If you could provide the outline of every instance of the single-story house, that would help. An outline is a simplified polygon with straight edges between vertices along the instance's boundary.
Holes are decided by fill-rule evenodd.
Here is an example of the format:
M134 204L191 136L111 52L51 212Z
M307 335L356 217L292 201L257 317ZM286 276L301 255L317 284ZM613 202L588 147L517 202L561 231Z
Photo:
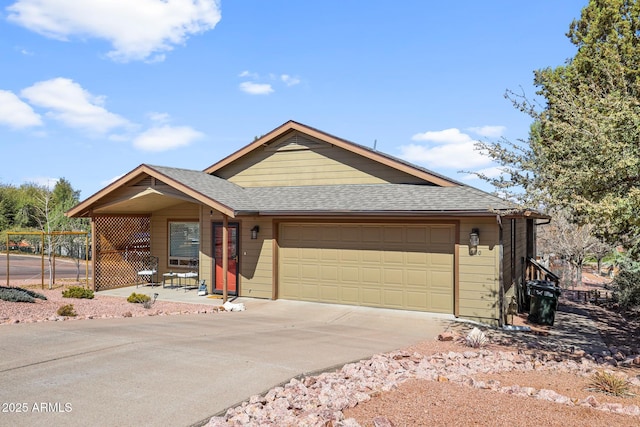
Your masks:
M93 286L95 291L134 284L146 254L157 258L160 279L192 271L194 280L204 281L209 293L221 293L225 299L231 296L298 300L444 313L492 324L504 324L512 302L520 300L525 277L535 254L536 219L545 217L533 211L519 210L505 200L429 170L291 120L202 171L143 164L67 211L69 217L90 217L92 222Z

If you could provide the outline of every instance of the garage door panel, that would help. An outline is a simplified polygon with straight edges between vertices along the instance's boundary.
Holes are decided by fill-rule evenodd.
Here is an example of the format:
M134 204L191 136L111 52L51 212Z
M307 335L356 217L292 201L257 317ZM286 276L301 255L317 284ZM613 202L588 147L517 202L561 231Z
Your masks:
M344 286L340 286L340 292L339 290L340 298L339 303L356 305L360 305L360 288L356 287Z
M362 283L369 285L373 284L380 285L380 279L382 271L380 267L371 268L373 267L361 267L362 277Z
M300 278L303 281L312 281L317 280L320 276L319 272L320 266L316 264L308 264L306 263L301 265L300 272Z
M359 251L353 250L341 250L343 251L339 251L339 258L341 262L350 263L359 263L360 261L360 255Z
M330 248L326 248L321 251L320 252L320 257L323 262L335 262L339 260L339 250Z
M339 289L337 285L320 285L320 300L328 302L335 302L335 303L339 302Z
M340 241L340 233L338 229L332 228L323 228L321 234L320 240L323 242L329 242L336 243Z
M383 283L386 285L395 285L393 284L401 285L404 280L404 271L400 269L390 268L385 266L383 269Z
M452 227L442 227L434 226L430 228L430 243L435 245L436 244L442 244L448 247L451 242L455 242L455 238L454 233L455 229Z
M383 290L384 297L383 302L383 306L387 307L396 308L401 308L405 305L404 302L404 292L401 290L394 290L387 289Z
M408 252L404 255L406 255L405 260L406 264L411 265L413 264L418 265L424 265L428 264L429 260L429 254L422 252Z
M302 284L300 290L301 288L301 292L300 295L302 299L313 301L318 301L319 299L319 287L315 284Z
M381 289L375 289L364 287L361 292L362 298L362 303L365 305L369 305L380 306L382 302L381 293Z
M387 244L401 244L405 242L405 232L404 228L398 227L384 227L384 238L383 242Z
M429 283L432 288L444 289L448 290L452 288L453 284L452 278L448 272L444 271L431 271L430 276Z
M427 294L424 292L418 292L408 291L406 294L406 302L405 306L410 309L415 310L423 311L427 311L429 308L427 301Z
M430 240L430 234L428 228L417 228L415 229L411 229L411 232L407 233L406 242L412 244L416 244L416 243L425 245L429 244Z
M322 237L322 235L323 231L314 227L312 227L306 226L302 228L301 241L306 242L315 242L319 241Z
M320 266L321 272L321 277L320 281L323 282L329 281L333 281L337 282L339 280L338 273L338 267L335 265L330 265L324 264Z
M382 254L378 251L369 250L365 250L365 251L360 252L361 259L363 263L373 263L380 264L382 261Z
M390 264L404 265L404 252L384 250L383 255L383 261L382 261L385 265Z
M279 241L279 296L285 298L338 303L453 313L453 279L455 236L455 226L451 225L345 224L300 224L289 223L281 225Z
M286 264L282 264L280 268L280 272L281 276L284 280L299 281L300 276L299 271L299 264L294 264L288 263Z
M340 266L340 281L343 282L360 283L360 269L356 266Z
M342 226L340 232L340 242L346 244L350 242L355 243L362 241L361 232L361 227L357 226Z
M428 309L430 311L444 313L451 313L453 310L453 304L451 296L449 293L443 293L431 292L429 295L431 304Z
M362 241L370 243L376 243L380 241L382 236L382 230L378 227L374 227L364 226L363 228Z
M425 289L427 288L428 278L428 272L425 268L421 270L410 270L406 272L406 285L409 287L419 287Z

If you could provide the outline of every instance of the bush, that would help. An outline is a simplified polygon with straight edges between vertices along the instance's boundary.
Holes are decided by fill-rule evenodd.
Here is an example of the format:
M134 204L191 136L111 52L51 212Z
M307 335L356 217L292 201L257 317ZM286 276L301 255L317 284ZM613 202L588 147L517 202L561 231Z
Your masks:
M478 348L483 347L488 344L489 340L486 336L481 330L476 327L474 327L465 338L466 345L474 348Z
M142 303L140 304L148 303L151 299L148 295L142 294L136 294L134 291L127 299L128 302L133 303Z
M590 390L596 391L616 396L632 396L630 389L630 382L626 379L613 373L605 372L596 372L591 378L589 391Z
M94 294L93 290L79 286L72 286L67 289L62 291L62 296L66 298L89 299L94 299Z
M640 307L640 270L633 268L635 269L621 269L620 271L613 281L614 293L614 297L621 307L625 309L636 307Z
M58 316L73 317L77 316L77 314L75 311L73 304L62 305L57 311Z
M48 299L43 295L38 293L30 290L17 287L10 287L0 286L0 300L11 302L25 302L34 303L36 298L44 300Z

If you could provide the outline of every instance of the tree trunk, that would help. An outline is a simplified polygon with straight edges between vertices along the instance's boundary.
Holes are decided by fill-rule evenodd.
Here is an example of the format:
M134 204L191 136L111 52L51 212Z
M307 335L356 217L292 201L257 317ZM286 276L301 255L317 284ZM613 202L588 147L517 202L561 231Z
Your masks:
M583 265L582 263L578 263L577 265L576 263L576 282L578 286L582 286L582 271Z

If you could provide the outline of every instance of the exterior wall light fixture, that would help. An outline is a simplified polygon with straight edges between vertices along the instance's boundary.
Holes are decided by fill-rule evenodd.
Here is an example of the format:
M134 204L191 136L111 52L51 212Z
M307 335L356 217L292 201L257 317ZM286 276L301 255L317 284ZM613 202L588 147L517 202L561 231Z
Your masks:
M479 229L477 228L473 228L469 236L469 251L470 255L475 255L478 253L479 237Z
M253 240L257 239L258 234L259 230L259 226L257 225L256 225L250 230L251 232L251 239Z

